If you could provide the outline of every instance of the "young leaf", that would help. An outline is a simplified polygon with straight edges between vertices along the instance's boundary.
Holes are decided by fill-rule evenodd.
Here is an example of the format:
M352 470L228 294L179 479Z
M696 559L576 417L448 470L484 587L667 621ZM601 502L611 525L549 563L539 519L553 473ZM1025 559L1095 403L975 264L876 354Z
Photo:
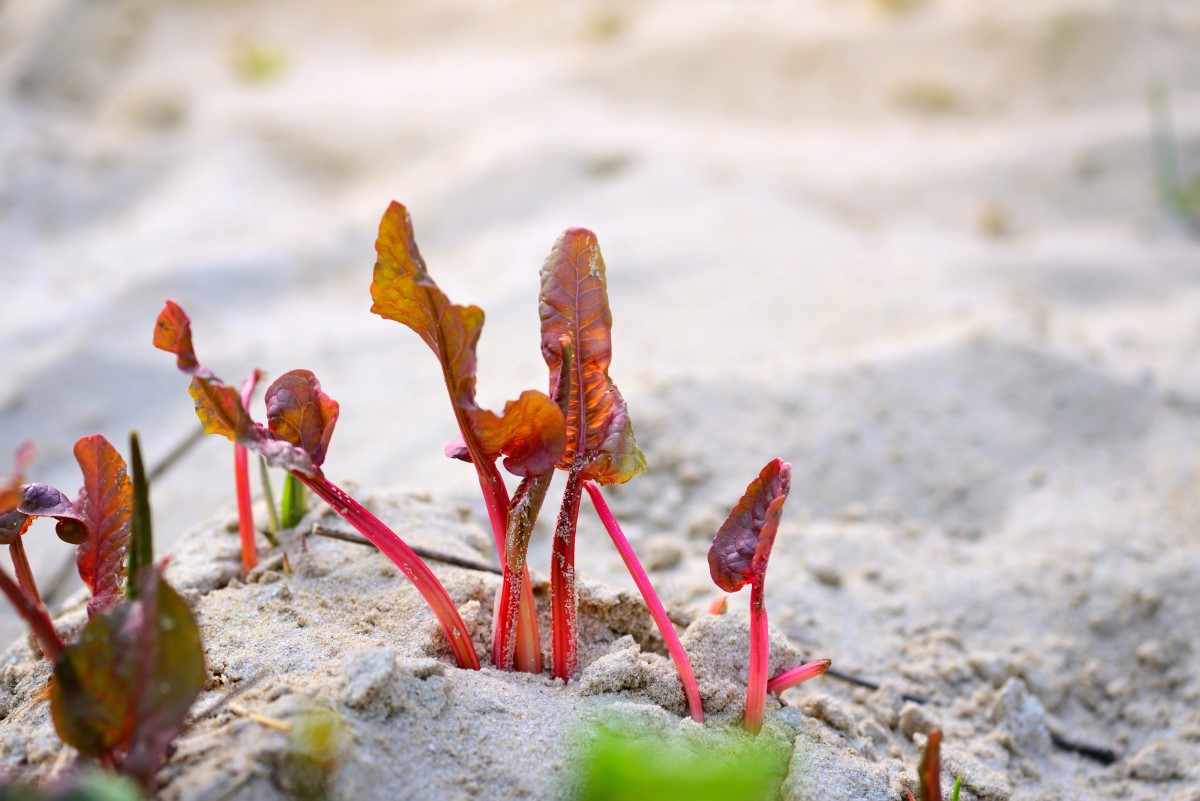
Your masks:
M125 577L125 557L130 538L133 509L133 487L128 475L126 463L115 448L101 434L82 438L76 442L74 452L84 477L84 484L80 498L81 513L87 523L88 537L79 547L76 558L79 575L93 593L88 605L88 615L92 617L115 604L122 590Z
M141 455L139 438L136 431L131 431L130 436L130 468L133 497L133 509L128 547L127 576L137 576L142 568L152 565L154 557L153 538L149 494L149 485ZM136 598L137 588L137 581L126 581L126 595L130 598Z
M339 405L323 392L314 374L307 370L294 370L280 376L267 390L266 397L269 430L273 436L294 446L306 454L312 465L319 468L323 464L339 412Z
M83 543L88 538L88 525L84 518L71 501L60 490L45 484L33 483L22 486L20 501L17 507L18 512L29 517L51 517L57 519L56 532L62 541L75 545Z
M91 619L76 642L65 648L56 663L51 691L51 713L59 736L85 756L119 761L123 771L140 781L148 792L154 791L154 776L162 762L168 743L180 732L189 707L204 685L206 675L198 628L185 601L161 577L157 569L151 567L138 574L138 600L115 606Z
M625 402L607 374L611 360L611 315L606 292L605 265L594 233L579 228L567 230L559 237L541 270L540 310L543 354L551 376L550 395L557 395L562 359L562 344L564 337L573 349L574 365L566 414L566 446L558 466L567 470L579 464L583 479L603 484L623 483L646 469L645 457L637 447Z
M503 454L505 458L504 467L512 474L523 477L539 475L553 470L565 447L564 415L556 403L543 393L530 390L522 393L516 401L507 402L502 415L498 416L488 410L478 409L472 416L473 430L478 438L485 457L494 460Z
M16 507L20 501L20 489L24 481L24 474L35 458L35 445L31 439L18 446L15 452L14 466L8 478L0 480L0 513L6 512Z
M783 503L790 488L790 465L777 458L767 465L748 487L745 493L716 534L708 555L711 577L718 587L727 593L736 592L748 583L761 579L773 544Z
M919 768L920 794L921 801L942 801L940 745L942 734L941 729L935 729L929 732Z
M765 605L765 571L790 485L791 465L776 458L767 465L751 483L717 533L708 554L711 576L719 588L726 592L736 592L749 582L751 586L750 621L750 652L746 707L743 725L749 732L758 733L762 728L767 688L767 667L769 659L768 620Z
M177 368L190 375L196 375L203 378L212 378L212 373L198 362L193 348L190 319L174 301L167 299L164 308L157 319L152 344L157 348L175 354L177 358Z

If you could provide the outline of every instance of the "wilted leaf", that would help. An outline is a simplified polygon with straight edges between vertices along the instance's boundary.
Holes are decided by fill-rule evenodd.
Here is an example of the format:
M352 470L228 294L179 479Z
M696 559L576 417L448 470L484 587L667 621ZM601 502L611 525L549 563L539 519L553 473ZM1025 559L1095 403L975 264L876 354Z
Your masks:
M130 538L134 499L132 483L128 475L126 463L117 450L101 434L82 438L75 443L74 452L84 477L80 506L89 531L88 537L80 546L77 553L77 566L80 577L91 590L93 596L88 605L89 618L113 605L121 594L125 578L125 557Z
M137 601L120 604L92 619L84 628L78 641L66 647L56 663L51 691L51 714L60 737L87 757L97 758L107 755L123 758L123 771L139 780L147 790L153 791L154 776L162 762L167 745L180 732L190 705L204 685L205 671L199 631L185 601L152 568L142 571Z
M167 300L157 319L152 344L157 348L175 354L177 358L177 367L183 372L203 378L212 378L212 373L198 362L193 347L190 320L180 307L172 300Z
M552 470L561 457L565 444L564 416L558 406L546 394L530 390L522 393L518 400L506 403L503 415L498 416L487 410L478 410L471 415L472 427L486 456L495 460L501 453L506 456L504 466L511 473L522 477L541 474Z
M16 511L31 517L51 517L57 519L56 532L63 541L77 546L88 539L88 523L78 509L60 490L42 483L32 483L21 487L21 499Z
M484 314L478 307L453 305L430 276L416 245L410 215L400 203L392 202L381 221L376 247L377 256L371 288L372 312L384 318L399 322L416 332L440 360L453 403L459 408L467 409L475 407L476 356L475 351L484 321Z
M752 481L717 533L708 554L711 577L718 587L726 592L736 592L748 582L762 580L782 512L782 508L790 487L791 465L776 458L762 469L758 477Z
M323 463L339 412L339 405L321 390L320 384L313 373L307 370L293 370L279 377L266 391L266 401L269 429L274 437L292 445L306 453L314 466L318 467Z
M551 374L550 395L555 396L559 391L563 338L571 344L575 360L566 414L566 444L559 466L565 470L582 463L582 478L602 484L623 483L647 468L645 458L637 446L625 402L607 374L611 360L611 315L607 298L604 263L595 234L585 229L569 229L559 237L541 270L540 310L543 354Z

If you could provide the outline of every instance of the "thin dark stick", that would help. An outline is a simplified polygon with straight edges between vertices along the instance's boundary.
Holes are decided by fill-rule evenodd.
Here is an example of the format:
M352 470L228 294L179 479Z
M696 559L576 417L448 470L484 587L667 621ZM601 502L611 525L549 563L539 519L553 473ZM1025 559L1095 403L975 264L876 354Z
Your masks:
M186 438L179 442L176 446L151 468L147 477L148 482L154 483L190 451L196 445L202 440L205 434L202 428L195 428Z
M502 570L497 567L484 563L460 557L439 553L420 547L410 546L415 553L424 559L435 561L454 566L498 575L502 575ZM310 534L317 535L356 544L374 547L372 543L365 538L355 534L322 527L318 524L314 524Z
M1075 753L1104 765L1111 765L1120 757L1115 750L1104 747L1081 743L1066 738L1051 730L1051 738L1054 745L1062 750Z

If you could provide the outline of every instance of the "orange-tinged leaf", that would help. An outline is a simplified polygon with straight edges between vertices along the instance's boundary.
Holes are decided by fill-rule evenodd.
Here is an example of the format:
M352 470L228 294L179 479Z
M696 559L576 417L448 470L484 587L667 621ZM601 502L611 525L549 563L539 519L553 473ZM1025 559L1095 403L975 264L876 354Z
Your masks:
M194 375L188 392L193 398L196 413L206 433L221 435L234 442L254 439L254 424L242 403L238 390L214 378L206 378Z
M560 236L542 268L540 306L543 355L551 373L550 395L558 396L564 337L571 345L574 361L566 411L566 447L558 466L564 469L581 468L583 478L602 484L623 483L647 468L645 458L637 446L625 402L607 374L611 360L611 313L608 305L604 264L595 235L586 229L569 229Z
M175 354L177 358L177 367L183 372L204 377L212 377L211 373L198 362L193 347L190 320L178 304L171 300L167 300L157 319L152 344L157 348Z
M286 442L306 453L313 466L318 467L323 463L339 412L339 405L321 390L320 384L313 373L307 370L293 370L279 377L267 390L266 397L269 430L275 438Z
M82 438L76 442L74 452L84 477L84 484L80 498L80 510L88 528L88 538L78 546L77 566L80 577L90 589L93 597L88 605L89 618L114 605L122 593L125 577L125 555L129 542L133 509L133 489L125 461L114 447L101 434Z
M372 312L384 318L400 322L417 333L440 360L453 403L464 410L475 406L476 359L475 351L484 321L484 314L478 307L453 305L430 276L416 244L410 215L402 204L392 202L382 218L376 245L377 256L371 288Z
M509 472L522 477L538 475L552 470L561 457L565 444L564 416L558 405L545 394L534 390L527 390L517 400L506 403L503 414L498 416L488 410L477 410L471 414L472 427L487 457L493 459L503 453L506 457L504 465Z
M708 555L711 576L718 587L726 592L736 592L747 583L761 582L763 577L782 513L782 508L790 487L791 465L778 458L767 464L751 483L715 536Z

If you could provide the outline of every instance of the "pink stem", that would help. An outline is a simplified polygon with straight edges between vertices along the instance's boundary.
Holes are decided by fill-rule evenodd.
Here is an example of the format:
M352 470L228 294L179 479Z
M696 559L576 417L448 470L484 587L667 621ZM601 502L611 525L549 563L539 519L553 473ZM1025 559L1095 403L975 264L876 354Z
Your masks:
M242 577L245 581L258 562L249 478L248 461L249 456L246 447L234 444L235 482L243 570Z
M591 482L585 482L584 486L600 518L635 582L662 636L679 674L687 700L691 716L697 723L702 723L704 718L702 703L697 682L688 657L669 618L648 577L610 510L598 486Z
M0 569L0 591L5 594L18 613L27 623L38 641L44 656L52 663L56 661L64 646L63 640L56 630L44 605L24 591L4 570Z
M369 540L403 572L425 599L445 632L460 668L479 670L480 664L468 631L455 605L440 582L424 561L405 544L400 537L369 511L322 475L312 477L296 472L295 476L328 504L349 523Z
M718 616L726 614L728 607L728 595L722 594L713 600L709 607L708 612L711 615Z
M766 611L762 576L751 583L750 632L750 652L746 708L744 718L744 729L755 734L760 732L764 720L769 652L768 620Z
M552 548L551 581L552 648L552 676L565 682L570 680L577 667L577 608L574 554L574 542L577 525L581 495L580 489L581 479L578 469L572 469L569 473L556 526Z
M806 663L779 674L768 681L767 686L767 692L773 694L781 693L785 690L823 674L831 667L831 660L826 659Z
M13 562L16 579L20 588L39 606L45 606L36 584L30 563L23 545L22 536L17 536L10 545L10 554Z

